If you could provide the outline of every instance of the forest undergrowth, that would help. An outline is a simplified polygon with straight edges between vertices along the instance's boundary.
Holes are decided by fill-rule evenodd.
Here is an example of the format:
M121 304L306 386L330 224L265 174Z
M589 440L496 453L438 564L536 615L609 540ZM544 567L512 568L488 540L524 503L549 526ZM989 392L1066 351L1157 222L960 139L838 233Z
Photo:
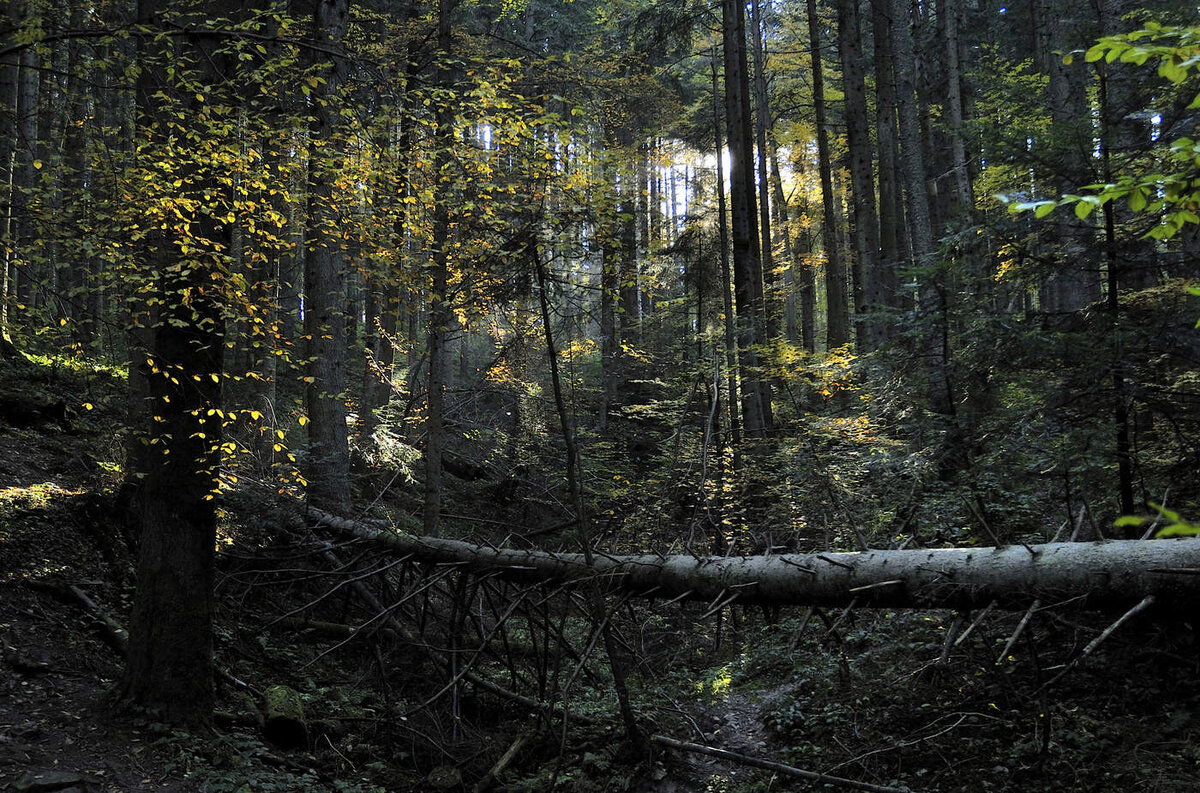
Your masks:
M336 540L305 524L264 472L243 467L222 499L215 649L221 675L219 711L212 730L184 732L119 703L120 644L99 613L123 625L131 603L133 537L119 488L121 380L91 365L73 369L51 360L6 368L0 404L6 406L0 438L0 625L5 673L0 690L0 784L14 790L372 791L399 790L752 791L810 789L809 783L738 763L656 748L638 757L624 740L607 663L583 595L562 588L520 585L400 559L384 559L365 545ZM606 613L631 668L630 693L645 731L872 785L915 791L1181 791L1193 789L1200 762L1194 714L1200 699L1195 632L1191 623L1129 623L1086 657L1080 651L1114 620L1053 602L1024 613L776 609L611 599ZM816 373L806 388L832 405L810 415L805 440L781 447L760 481L711 491L725 507L730 553L905 544L988 544L989 533L1005 532L1005 541L1047 540L1064 521L1046 477L996 479L1018 493L1010 504L979 496L979 487L920 475L902 437L863 423L846 406L862 402L863 388ZM687 404L647 398L640 411L628 410L607 458L597 443L590 477L602 548L627 552L675 533L680 548L707 548L707 529L677 538L698 510L678 482L699 483L689 437L672 438ZM503 445L479 431L454 449L462 463L447 502L455 536L569 550L579 541L570 525L523 539L515 527L554 524L556 474L530 441L520 468L499 469L483 452ZM412 528L416 489L378 449L363 449L356 474L361 517ZM294 734L263 723L264 695L282 685L303 708L303 729ZM646 436L657 441L640 457L629 445ZM998 465L982 450L975 470Z

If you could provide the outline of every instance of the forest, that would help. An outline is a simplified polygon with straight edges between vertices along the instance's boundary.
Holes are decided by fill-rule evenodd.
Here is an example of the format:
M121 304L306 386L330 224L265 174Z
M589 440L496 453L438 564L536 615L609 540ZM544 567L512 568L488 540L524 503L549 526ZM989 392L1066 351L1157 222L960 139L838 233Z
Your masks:
M6 0L0 14L0 789L20 791L507 791L1194 791L1200 774L1200 23L1196 5L1170 0L435 0Z

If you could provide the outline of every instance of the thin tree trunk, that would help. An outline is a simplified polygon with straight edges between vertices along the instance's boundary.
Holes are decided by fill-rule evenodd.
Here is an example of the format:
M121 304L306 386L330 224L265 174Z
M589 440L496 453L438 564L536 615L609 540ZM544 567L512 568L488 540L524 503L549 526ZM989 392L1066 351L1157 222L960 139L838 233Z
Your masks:
M765 71L765 53L763 38L762 0L752 0L748 5L753 33L753 70L755 118L755 142L757 154L759 216L761 239L761 265L764 285L765 339L771 339L778 335L776 317L775 298L778 292L774 283L774 259L769 174L768 137L771 133L773 124L768 98Z
M1111 330L1111 362L1114 411L1113 416L1116 455L1118 467L1118 491L1121 514L1130 515L1134 510L1132 461L1121 327L1120 298L1121 281L1115 224L1115 210L1111 200L1103 206L1105 237L1105 260L1107 272L1107 305ZM1113 174L1111 162L1111 138L1113 133L1110 114L1106 63L1098 62L1100 119L1100 144L1103 179L1111 182Z
M18 354L9 333L9 317L11 285L15 271L12 254L15 248L13 237L14 224L13 205L14 156L17 144L17 86L21 54L19 49L14 49L0 57L0 360ZM19 35L23 14L19 4L14 2L9 5L2 19L10 32L0 40L6 48L12 46Z
M841 261L836 222L837 213L833 191L833 181L826 115L821 50L820 21L817 15L815 0L807 0L807 11L811 56L813 95L817 136L818 164L823 203L823 237L826 266L827 342L829 348L839 347L850 342L850 329L847 302L845 269Z
M13 224L10 238L16 244L10 272L10 297L15 296L18 304L25 306L25 316L34 307L37 300L34 287L40 273L36 252L40 242L36 229L35 207L40 198L35 198L36 177L35 162L37 158L39 109L40 69L39 59L34 47L27 47L21 50L17 78L17 134L12 169L12 188L11 195ZM36 24L35 10L32 2L27 8L26 24ZM11 314L7 322L14 322Z
M717 225L720 250L719 260L721 268L724 327L723 335L726 366L727 400L729 415L729 439L733 450L734 470L740 470L741 456L741 428L739 402L737 390L738 376L738 362L733 293L733 283L730 270L728 229L726 221L727 213L723 162L725 146L722 139L720 105L718 98L718 73L715 46L711 56L712 98L716 164L715 176L718 205Z
M582 482L582 466L574 426L567 408L558 367L558 355L554 341L549 304L545 266L536 246L531 245L529 252L533 258L537 278L542 321L550 367L552 391L567 454L566 475L582 548L582 557L588 565L595 562L591 544L590 520ZM633 709L628 689L629 664L615 638L608 615L603 607L603 599L598 584L588 588L588 603L591 619L601 633L627 738L640 758L648 754L648 739L640 727Z

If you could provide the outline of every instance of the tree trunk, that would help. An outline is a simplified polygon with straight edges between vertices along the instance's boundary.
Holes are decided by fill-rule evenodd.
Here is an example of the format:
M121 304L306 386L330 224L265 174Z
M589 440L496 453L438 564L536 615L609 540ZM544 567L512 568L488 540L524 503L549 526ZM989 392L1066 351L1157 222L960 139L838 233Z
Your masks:
M883 293L883 305L889 308L907 308L911 300L902 300L899 291L896 270L905 257L906 240L903 233L904 215L900 189L896 94L893 65L894 61L890 30L891 24L890 3L882 1L872 3L872 19L876 88L876 136L878 156L878 187L880 243L878 283Z
M339 94L347 69L341 50L349 19L348 0L314 0L310 38L325 54L324 81L313 92L313 118L310 128L307 246L305 263L304 320L308 360L305 393L305 402L309 420L311 458L309 465L310 498L317 504L348 506L350 499L348 441L345 398L345 289L346 267L338 208L334 204L334 186L338 161L335 132L339 116Z
M444 94L437 112L435 167L438 182L433 221L432 264L428 335L429 363L424 458L423 526L426 534L437 535L440 521L444 436L444 411L448 355L449 327L452 315L449 291L450 219L449 190L445 182L451 161L451 146L454 140L454 111L448 93L452 86L450 59L452 55L451 0L438 0L437 55L439 60L435 81Z
M767 91L767 83L765 75L765 52L763 40L762 0L753 0L748 4L751 14L753 53L755 124L755 144L757 153L759 220L761 236L761 268L763 273L764 291L763 309L765 322L764 327L765 339L773 339L777 334L777 312L775 305L777 290L774 283L774 237L772 233L768 149L768 137L772 132L773 124Z
M964 106L961 86L960 49L958 33L961 11L959 0L939 0L939 15L942 19L945 53L946 111L949 130L953 183L951 217L959 220L960 224L968 224L974 211L974 197L968 169Z
M836 222L837 215L833 187L831 160L827 125L821 53L820 21L817 16L816 0L806 0L812 69L813 95L817 136L818 164L823 203L822 233L826 264L827 346L831 348L842 346L850 341L850 332L847 302L845 269L841 261Z
M769 177L772 189L773 201L772 205L775 218L775 228L779 229L783 241L782 250L791 261L785 272L783 287L784 291L782 314L784 325L784 336L790 343L798 343L800 339L800 332L797 318L795 292L796 274L807 271L803 259L803 251L798 239L793 237L790 225L790 212L782 181L777 143L773 137L768 139L769 153Z
M13 49L0 57L0 360L17 354L10 337L9 324L10 284L14 273L12 252L15 247L12 238L13 222L13 157L16 146L16 108L18 65L20 58L20 49ZM0 39L0 44L7 48L13 47L20 30L21 14L17 3L11 3L1 19L10 32Z
M475 573L565 585L588 585L601 580L607 589L643 597L713 601L735 596L738 603L838 607L974 609L995 602L995 608L1021 611L1037 599L1044 603L1071 601L1086 609L1126 610L1152 595L1162 611L1189 618L1200 605L1200 539L1119 540L996 547L840 552L742 557L697 557L690 555L595 555L590 562L578 553L553 553L497 548L452 540L402 535L310 510L309 516L339 532L366 540L379 548L423 562L459 565Z
M530 244L529 251L536 272L542 321L550 370L553 395L560 428L567 454L566 463L566 476L583 552L580 556L588 566L596 561L591 548L590 520L582 479L582 462L579 454L576 431L566 403L558 365L558 354L554 340L545 266L536 245ZM586 589L588 609L593 622L601 633L614 684L614 690L628 739L638 755L643 756L648 752L647 740L637 721L628 691L629 664L613 633L610 620L605 612L601 587L594 583Z
M1118 469L1118 494L1121 513L1129 516L1134 510L1133 477L1128 401L1121 327L1121 291L1124 287L1122 270L1118 256L1114 204L1110 201L1103 206L1105 237L1105 258L1107 277L1107 292L1106 307L1109 313L1111 354L1111 362L1114 409L1115 450ZM1096 66L1099 79L1100 144L1103 178L1109 182L1113 177L1111 158L1111 139L1113 135L1106 64L1098 62Z
M755 207L755 192L745 34L744 6L735 0L723 0L723 33L725 76L725 99L730 157L732 250L739 345L743 427L747 437L766 437L771 425L771 391L760 371L756 346L764 340L763 286Z
M37 194L35 162L37 155L41 64L34 47L27 47L20 52L17 86L17 126L16 145L12 167L12 186L11 197L13 222L10 239L16 244L11 269L9 297L15 296L18 304L25 307L20 320L29 328L28 316L35 305L35 284L42 271L38 261L37 249L41 242L37 233L35 211L42 198ZM25 24L36 24L35 12L31 3ZM11 324L14 318L10 314L8 319Z
M838 0L838 40L842 67L846 125L852 194L852 229L862 300L856 307L858 318L858 349L867 351L877 348L886 340L886 328L879 313L886 305L880 269L880 238L873 173L872 146L868 120L858 0Z
M168 266L144 273L159 309L149 331L152 347L142 365L148 376L149 442L132 475L142 477L138 497L141 511L140 547L124 691L134 702L160 710L167 721L188 723L209 721L214 700L211 621L216 533L215 494L218 484L222 422L220 406L225 307L219 290L211 288L229 260L232 226L218 221L233 202L211 167L179 166L169 174L195 185L193 195L217 206L211 211L186 210L183 223L148 238L147 262ZM167 124L160 101L185 118L206 110L199 92L175 90L165 68L173 53L147 39L140 52L143 74L154 78L139 79L137 97L145 156L139 166L154 178L170 178L162 169L164 134L157 124ZM229 79L237 66L221 51L222 35L196 33L188 42L195 50L201 84L214 87ZM138 9L139 24L155 29L161 24L162 0L143 0ZM225 5L205 10L212 15L236 14L240 9Z
M1053 171L1049 174L1053 190L1059 194L1078 193L1081 186L1097 181L1093 161L1094 120L1089 100L1089 65L1081 58L1075 58L1071 64L1064 63L1063 53L1090 46L1099 30L1082 22L1091 10L1078 0L1035 0L1031 3L1035 29L1035 55L1037 66L1048 78L1046 96L1053 134L1037 145L1045 162L1053 163ZM1101 269L1089 253L1097 243L1093 220L1081 221L1070 212L1057 212L1043 223L1051 230L1056 266L1043 276L1039 297L1042 311L1053 314L1079 311L1101 299Z
M901 141L901 161L907 199L905 205L912 252L912 259L920 285L920 309L925 318L923 341L929 385L928 392L931 410L940 415L952 415L954 410L946 346L945 299L935 268L935 252L921 127L915 87L915 53L911 26L911 0L892 0L893 22L891 27L895 57Z
M729 249L724 172L723 168L724 146L721 131L720 103L718 99L718 77L715 47L711 57L711 74L715 149L717 161L715 175L718 209L717 223L720 252L719 257L721 272L724 322L723 335L726 369L727 400L729 415L729 439L733 452L733 466L736 472L741 466L741 428L739 402L737 390L738 374L738 362L732 279L730 270Z

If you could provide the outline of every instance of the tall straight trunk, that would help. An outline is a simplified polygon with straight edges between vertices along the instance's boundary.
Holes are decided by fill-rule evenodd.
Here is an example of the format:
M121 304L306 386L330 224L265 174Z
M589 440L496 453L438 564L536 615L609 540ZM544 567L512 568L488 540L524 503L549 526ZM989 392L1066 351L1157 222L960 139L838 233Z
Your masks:
M1088 97L1089 65L1081 58L1075 58L1071 64L1065 63L1061 53L1088 46L1099 31L1083 22L1089 10L1080 0L1034 0L1031 4L1035 25L1035 57L1038 68L1047 76L1047 105L1055 135L1047 143L1053 147L1047 159L1055 164L1050 177L1054 191L1060 194L1077 193L1081 186L1095 181L1093 162L1093 119ZM1069 212L1061 212L1043 222L1053 230L1056 266L1042 277L1040 300L1042 310L1049 313L1076 312L1101 299L1101 269L1088 253L1097 243L1092 219L1081 221Z
M158 709L172 722L208 722L214 700L211 631L216 533L215 491L217 487L222 428L220 406L225 307L213 282L229 261L233 227L216 219L234 200L211 167L205 172L183 164L174 171L200 200L218 203L217 211L183 209L184 237L174 228L160 230L146 241L147 279L159 312L147 329L151 346L139 367L148 375L149 443L129 478L139 482L141 529L136 591L132 611L124 693L138 704ZM144 163L139 163L153 174L160 168L162 133L151 124L164 119L162 101L185 117L205 111L200 91L178 91L166 71L176 54L147 35L138 49L142 74L137 83L136 98ZM186 41L199 83L218 92L236 71L237 63L222 50L223 35L195 34ZM138 23L151 30L162 28L163 0L143 0L138 7ZM205 9L205 13L232 17L247 10L229 2ZM183 241L193 245L188 254Z
M925 321L923 332L930 405L934 412L941 415L953 415L953 405L948 366L944 294L937 280L934 241L932 230L923 143L914 79L915 54L911 26L911 0L892 0L894 23L891 28L895 55L900 132L901 156L907 200L905 204L914 265L920 285L920 309Z
M737 0L723 0L723 26L725 77L725 99L730 157L732 250L739 343L739 354L744 430L747 437L765 437L771 428L771 394L760 370L757 347L764 339L763 287L755 208L755 192L749 93L745 39L744 6Z
M773 196L772 208L775 219L775 227L780 230L783 243L782 250L790 259L790 264L786 270L783 282L784 294L782 302L782 316L784 323L784 336L790 343L800 342L800 333L797 318L795 288L796 275L810 270L804 266L803 251L798 239L793 238L790 223L790 213L786 196L783 188L777 143L773 137L768 139L769 155L769 175Z
M0 275L0 358L16 354L11 338L12 309L19 299L19 292L27 288L33 225L28 214L30 195L34 179L34 162L37 131L37 107L39 76L36 50L31 46L23 46L6 55L0 63L0 99L4 102L2 119L6 125L0 132L0 171L4 178L0 209L0 255L3 259ZM5 44L13 44L37 22L37 7L29 0L10 3L4 21L11 35L1 40Z
M619 221L619 248L620 254L618 326L622 343L638 341L640 336L640 313L638 259L638 209L640 201L638 195L642 181L641 171L645 164L638 155L639 147L634 145L632 130L623 127L619 136L619 150L623 161L630 157L636 160L633 168L625 168L622 172L617 213Z
M17 87L21 50L11 48L18 36L23 15L18 3L10 3L4 17L0 17L10 33L0 38L0 44L10 50L0 57L0 359L17 355L16 349L12 342L9 331L10 285L15 271L12 254L15 246L12 236L13 228L13 158L16 148L17 116Z
M591 544L590 520L582 480L582 467L574 425L567 407L558 366L558 354L554 342L545 265L535 245L530 245L529 253L532 258L537 279L541 316L549 363L553 396L566 451L566 478L580 538L583 558L590 564L595 561ZM646 756L649 748L647 739L637 720L628 690L629 663L613 632L609 615L605 613L599 583L588 589L587 598L589 615L601 634L627 738L638 756Z
M724 325L723 335L726 367L727 400L729 415L729 438L733 451L734 469L740 471L741 427L737 386L738 378L738 361L733 292L729 255L729 241L723 160L725 148L721 132L720 102L718 98L718 71L715 46L711 56L711 66L713 125L716 159L715 179L718 202L717 226L720 251L719 257L721 272Z
M35 305L34 286L40 275L36 252L40 242L36 229L35 206L38 200L34 196L36 176L35 163L37 157L39 117L39 98L41 67L38 55L33 47L26 47L20 52L17 82L17 136L12 169L12 189L11 196L13 223L11 238L15 244L14 267L11 273L10 296L15 294L18 304L26 306L26 311ZM35 23L34 11L31 4L27 24Z
M1111 201L1103 206L1105 237L1105 261L1107 273L1107 304L1111 333L1111 362L1114 411L1113 418L1118 475L1118 496L1122 515L1131 515L1134 510L1132 456L1122 340L1120 290L1122 286L1120 264L1117 248L1115 209ZM1112 181L1111 142L1113 134L1106 64L1098 61L1100 128L1100 147L1103 178L1108 182Z
M597 432L603 432L607 427L609 414L617 398L621 352L617 313L620 298L621 262L621 242L617 215L616 136L610 128L603 133L603 148L599 163L601 191L599 198L599 235L601 243L600 304L599 328L601 340L601 400L597 422Z
M369 280L378 323L368 326L367 353L370 359L363 395L364 437L371 438L379 421L377 411L387 406L392 394L396 347L396 336L402 307L400 279L396 272L374 272ZM407 197L412 194L410 170L413 150L413 125L404 111L414 102L410 89L417 67L415 45L410 44L407 53L407 65L399 91L400 120L388 125L386 140L381 142L384 150L392 152L396 178L378 187L390 200L390 208L394 215L392 221L391 246L398 260L402 261L409 247ZM409 21L408 13L402 16L402 21Z
M449 190L441 181L448 178L454 134L454 109L448 94L453 82L451 59L453 45L451 23L453 0L439 0L437 30L437 67L435 82L443 93L437 112L434 170L439 181L433 218L432 263L428 337L429 362L424 457L423 527L426 533L436 537L439 531L444 444L445 440L444 417L450 323L452 316L449 289L450 217Z
M871 3L876 89L876 143L878 154L878 188L880 243L878 283L882 294L882 306L893 309L908 308L911 300L901 298L896 270L907 257L899 159L894 61L891 33L892 20L891 4L886 0ZM890 338L890 325L884 325Z
M872 145L868 117L858 0L838 0L838 41L841 60L845 103L845 116L852 195L852 227L857 270L862 297L856 308L858 319L857 347L863 352L875 349L886 340L886 326L878 312L885 307L885 292L881 270L879 221L877 212L873 170Z
M961 10L960 0L939 0L939 14L942 19L944 42L946 74L946 110L951 153L951 167L953 175L953 215L959 218L961 222L969 222L974 208L973 192L968 167L968 159L966 145L965 120L961 81L959 29Z
M850 342L850 329L846 289L846 274L841 259L836 222L837 213L833 189L833 181L826 115L821 50L820 21L817 15L815 0L806 0L811 57L813 94L817 136L818 164L823 204L823 220L822 224L826 267L827 343L830 349Z
M771 220L771 203L769 177L768 136L772 134L773 123L768 98L765 71L765 50L763 40L762 0L750 0L753 51L754 117L755 144L757 155L759 220L761 239L761 268L763 273L765 325L764 329L767 340L777 336L777 312L774 301L779 290L775 287L773 238Z
M338 209L334 204L334 184L337 178L340 93L348 69L341 49L349 20L349 0L314 0L310 36L316 51L324 54L323 81L314 91L313 118L310 127L310 149L304 301L304 328L307 341L307 370L305 400L310 430L309 497L318 506L323 503L346 509L350 502L348 437L346 421L345 388L346 266Z
M94 277L94 264L100 257L80 254L80 244L83 237L81 226L87 211L86 185L90 182L90 158L84 130L90 103L87 49L81 41L72 41L69 45L67 76L69 104L63 141L66 160L65 193L67 197L65 217L71 237L75 242L68 262L63 292L73 324L72 330L76 342L87 349L95 339L100 318L88 311L87 294L100 288ZM73 3L70 20L71 30L83 30L90 27L90 15L82 3Z

